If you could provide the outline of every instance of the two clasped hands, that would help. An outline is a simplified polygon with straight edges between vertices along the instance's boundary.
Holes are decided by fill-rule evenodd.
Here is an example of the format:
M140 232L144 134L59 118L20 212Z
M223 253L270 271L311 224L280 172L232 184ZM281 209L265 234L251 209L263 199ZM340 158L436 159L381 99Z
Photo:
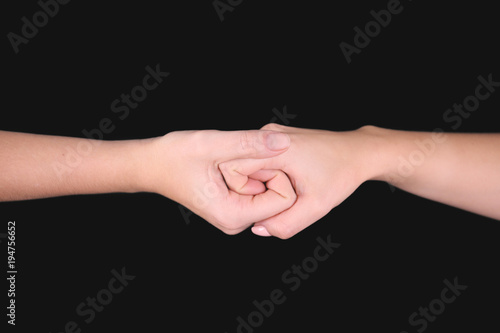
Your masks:
M185 163L173 163L174 170L172 174L185 176L166 178L167 186L159 185L168 190L162 194L182 204L228 234L236 234L251 226L254 233L261 236L275 236L281 238L289 238L325 215L335 206L352 193L369 175L361 172L356 160L348 160L353 143L361 147L366 143L351 141L348 145L339 141L340 137L347 136L342 140L353 139L353 134L339 134L335 139L329 131L300 129L270 124L258 130L228 132L212 131L188 132L174 132L163 138L171 141L175 156L165 159L180 157Z
M343 201L363 183L369 180L385 181L401 189L419 196L496 219L500 219L500 134L417 132L393 130L370 126L343 132L295 128L269 123L260 130L232 131L203 130L172 132L160 137L137 140L109 141L0 131L0 201L23 200L68 195L119 192L151 192L158 193L183 205L227 234L236 234L250 227L255 234L285 239L293 236L324 216Z
M250 227L253 233L262 236L273 236L285 239L291 237L318 220L343 201L363 183L368 180L388 181L401 188L415 194L495 218L500 218L500 138L498 134L465 134L441 135L438 140L435 133L393 131L370 126L365 126L354 131L340 132L295 128L269 123L260 130L225 132L216 131L178 132L167 134L162 140L168 141L164 144L175 148L162 156L175 177L166 176L154 191L162 194L182 204L227 234L236 234ZM424 158L404 173L398 158L417 152Z

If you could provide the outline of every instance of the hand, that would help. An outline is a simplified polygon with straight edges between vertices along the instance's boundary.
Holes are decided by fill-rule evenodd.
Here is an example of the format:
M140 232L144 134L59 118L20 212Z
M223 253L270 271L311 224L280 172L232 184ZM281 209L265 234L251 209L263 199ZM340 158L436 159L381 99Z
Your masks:
M288 127L275 124L268 124L261 129L278 131L289 134L291 141L290 148L285 152L272 158L262 159L242 159L225 162L219 165L228 186L232 190L239 193L251 193L251 189L246 187L246 183L255 186L252 180L258 179L263 170L271 169L284 171L291 181L298 198L292 207L274 216L262 219L255 224L252 230L255 234L263 236L274 236L284 239L291 237L324 216L333 208L341 203L363 182L373 177L369 165L373 150L368 146L370 142L367 128L346 132L335 132Z
M219 169L220 163L233 159L250 158L258 160L273 157L283 153L288 149L290 142L288 135L284 133L258 130L226 132L211 130L204 131L185 131L173 132L157 139L153 165L148 168L149 172L147 176L148 190L161 194L180 203L226 233L231 234L239 233L254 223L275 215L292 206L296 199L294 190L285 174L277 170L264 170L255 173L246 185L247 192L243 191L239 193L228 189ZM263 184L267 183L267 189Z

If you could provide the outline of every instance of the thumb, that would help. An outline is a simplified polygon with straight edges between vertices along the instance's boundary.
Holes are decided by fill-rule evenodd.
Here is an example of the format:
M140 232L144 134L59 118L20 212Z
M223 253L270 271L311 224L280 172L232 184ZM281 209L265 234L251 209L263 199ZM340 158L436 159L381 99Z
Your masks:
M252 228L253 233L260 236L274 236L283 239L287 239L293 236L312 224L313 223L321 218L325 214L311 212L311 206L314 206L309 202L299 197L292 207L276 215L260 221L254 224Z
M286 151L290 145L290 137L285 133L275 131L261 130L246 130L244 131L220 132L220 136L217 141L218 148L217 155L218 160L222 162L227 160L247 158L256 158L260 159L265 158L269 158L280 154Z

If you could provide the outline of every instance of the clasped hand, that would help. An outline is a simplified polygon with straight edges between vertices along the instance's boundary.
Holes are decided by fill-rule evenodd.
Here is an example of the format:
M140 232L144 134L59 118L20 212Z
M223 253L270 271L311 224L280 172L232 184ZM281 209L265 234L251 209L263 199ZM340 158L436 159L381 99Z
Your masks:
M227 234L236 234L251 226L254 233L263 236L273 236L284 239L291 237L318 220L343 201L360 185L367 180L384 181L415 195L495 219L500 219L500 209L498 203L500 184L500 135L495 133L450 133L403 131L366 126L350 131L339 132L296 128L269 123L260 130L238 131L177 131L155 138L111 141L0 131L0 157L7 162L0 164L0 201L24 200L78 194L154 192L165 196L185 206Z
M165 148L156 154L163 161L156 164L172 172L160 181L156 181L156 191L180 203L227 234L236 234L251 226L254 233L261 236L274 236L284 239L291 237L322 217L352 193L366 179L352 159L347 159L348 150L328 131L293 128L269 123L260 130L225 132L213 130L172 132L162 137L160 147Z

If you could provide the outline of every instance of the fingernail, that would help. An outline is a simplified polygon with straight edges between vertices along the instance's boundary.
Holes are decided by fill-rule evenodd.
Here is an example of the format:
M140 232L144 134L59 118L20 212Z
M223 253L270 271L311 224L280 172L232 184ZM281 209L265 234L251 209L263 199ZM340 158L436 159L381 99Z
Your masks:
M251 229L253 233L259 236L268 237L272 235L267 231L267 229L265 227L261 226L255 226Z
M281 133L271 133L267 135L266 143L268 148L272 150L282 150L288 148L290 145L290 139L288 135L289 134Z

